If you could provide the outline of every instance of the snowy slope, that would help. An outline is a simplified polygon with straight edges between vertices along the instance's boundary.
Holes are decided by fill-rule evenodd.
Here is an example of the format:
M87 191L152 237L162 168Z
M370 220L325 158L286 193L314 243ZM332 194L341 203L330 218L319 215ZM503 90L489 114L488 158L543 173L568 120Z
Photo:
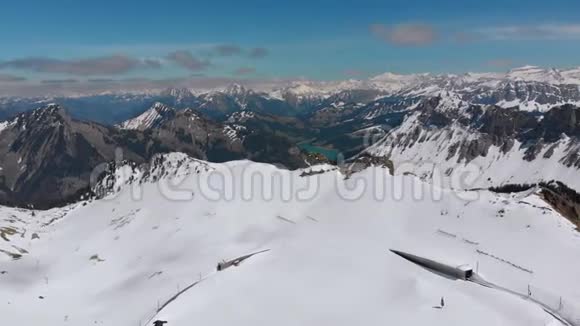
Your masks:
M158 102L156 103L149 109L140 115L134 118L127 120L118 126L122 129L135 130L146 130L152 128L161 124L168 118L174 115L175 111L171 108L163 104Z
M397 92L402 90L407 87L409 87L422 82L432 77L428 74L418 74L404 75L396 74L389 72L387 72L370 78L370 82L374 87L390 92Z
M554 305L562 295L567 311L580 301L580 287L572 277L580 272L578 257L580 238L571 225L532 193L512 197L482 192L454 192L433 187L411 176L391 176L383 169L368 169L345 180L338 170L301 178L301 171L284 171L268 165L242 161L216 165L190 159L172 153L151 171L120 168L119 192L101 200L78 204L59 210L31 213L2 208L0 227L11 223L6 218L15 213L23 222L13 222L28 232L23 236L0 240L3 249L13 241L29 252L17 261L3 256L0 276L2 321L20 325L144 325L153 318L169 321L168 325L340 325L366 324L377 325L559 325L554 319L535 304L512 295L467 282L451 280L424 270L390 253L389 249L401 249L455 265L472 264L484 278L523 293L530 283L533 293ZM214 272L217 262L265 249L271 249L223 272ZM271 199L267 184L249 181L254 173L281 178ZM156 309L188 285L202 280L156 314ZM349 189L362 182L372 186L359 193ZM443 295L446 304L444 309L435 309ZM384 185L384 195L373 190L376 185ZM40 239L28 240L34 231ZM133 176L134 185L123 185ZM66 213L50 219L57 212Z
M576 84L580 84L580 67L577 68L571 69L569 69L561 72L561 73L566 79L569 83Z
M476 157L468 161L462 158L457 146L468 146L482 137L482 133L472 130L468 130L456 123L442 128L423 128L417 121L418 113L408 118L405 122L367 150L371 154L378 156L386 156L394 162L397 174L413 173L423 179L447 187L466 189L479 188L486 188L508 184L528 184L554 180L563 182L573 189L580 191L580 181L578 167L567 166L564 161L567 156L573 155L580 150L578 143L574 139L566 137L543 147L533 160L525 160L527 146L516 139L507 153L497 146L491 146L485 155Z
M555 108L545 115L531 115L516 109L508 109L490 105L474 105L452 92L441 92L439 97L423 100L410 107L403 121L367 147L364 151L374 156L388 157L394 164L397 174L413 173L422 179L439 185L446 188L470 189L495 187L507 184L529 184L557 180L580 192L580 180L578 176L578 154L580 150L575 122L576 107L568 106ZM570 110L573 114L560 116L553 120L560 110ZM464 177L470 182L463 182Z
M4 122L0 122L0 133L5 129L9 127L11 124L11 122L9 121L2 121Z
M567 81L559 70L552 68L547 69L535 66L522 66L524 67L515 68L511 70L507 73L507 78L513 80L517 80L532 81L548 83L557 84L562 84L567 82Z

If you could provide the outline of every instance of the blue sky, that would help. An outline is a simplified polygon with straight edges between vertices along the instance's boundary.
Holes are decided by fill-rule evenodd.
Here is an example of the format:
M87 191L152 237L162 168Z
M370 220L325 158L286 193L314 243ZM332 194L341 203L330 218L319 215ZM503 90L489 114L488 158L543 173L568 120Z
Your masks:
M511 67L529 64L559 67L580 66L580 1L552 0L504 1L449 1L385 1L363 0L357 1L297 0L285 2L255 0L237 1L125 1L121 0L81 1L21 1L4 2L0 11L0 83L24 79L31 81L83 81L95 79L135 79L207 78L288 79L303 78L325 80L366 77L389 71L402 73L429 72L505 71Z

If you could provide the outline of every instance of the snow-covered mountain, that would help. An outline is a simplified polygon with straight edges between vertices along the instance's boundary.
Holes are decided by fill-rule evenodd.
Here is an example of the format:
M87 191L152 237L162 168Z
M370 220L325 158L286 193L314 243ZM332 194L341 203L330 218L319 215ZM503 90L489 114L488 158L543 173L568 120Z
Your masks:
M303 114L316 109L335 98L349 98L348 94L373 93L379 96L399 97L436 96L443 92L452 92L458 94L465 100L478 104L494 104L503 107L512 107L519 106L523 111L542 112L549 110L551 106L569 103L580 104L580 68L567 69L544 68L532 66L525 66L501 73L429 74L397 74L388 72L366 79L354 79L334 81L316 81L302 80L272 83L268 85L255 86L236 83L211 90L204 89L172 88L161 91L150 90L133 94L124 92L70 97L0 98L0 119L4 119L23 111L33 109L43 104L55 102L70 108L73 117L111 124L118 124L148 109L156 102L160 102L171 107L202 109L211 117L222 119L233 112L249 109L259 110L263 113L274 113L280 115L290 115Z
M503 74L493 73L400 75L387 73L365 80L351 80L335 82L296 81L272 90L256 90L237 84L198 94L189 89L170 89L157 96L131 97L125 94L121 97L75 98L73 104L90 103L103 107L103 100L121 109L106 109L122 117L133 111L129 117L118 122L119 128L98 127L112 143L139 153L138 161L158 153L181 151L198 158L219 162L245 158L268 163L281 163L290 168L304 167L305 161L301 154L324 156L331 161L354 157L363 151L387 157L399 165L402 161L423 164L427 161L434 161L447 169L457 169L469 162L482 164L482 186L496 186L508 183L557 179L580 191L570 176L578 171L578 105L580 101L579 84L574 81L579 69L563 70L549 69L527 66ZM8 159L14 151L14 143L21 131L10 127L14 119L1 123L0 128L12 130L14 135L1 143ZM97 114L92 110L84 111L77 108L69 109L74 121L80 111L86 116ZM89 144L98 143L100 137L87 137ZM18 163L6 163L5 169L13 169ZM45 103L42 99L31 99L29 103ZM111 155L98 155L108 160ZM437 154L445 150L447 155ZM525 168L517 170L521 163Z
M175 111L166 105L161 103L157 102L151 108L140 115L134 118L128 120L120 124L120 129L137 130L144 130L152 128L160 125L175 116Z
M492 104L504 107L518 107L522 110L528 111L543 112L549 110L552 106L570 103L580 103L580 80L573 77L576 70L562 71L554 69L543 69L536 67L529 66L511 70L506 74L478 74L450 75L424 75L396 76L389 79L383 79L383 83L392 89L397 87L392 84L399 85L395 94L401 96L437 96L442 93L447 93L451 92L457 94L464 100L479 104ZM380 81L376 87L380 87Z
M561 70L553 68L543 68L535 66L523 66L525 67L516 68L509 71L506 76L509 80L518 80L532 82L539 82L551 84L569 84L580 85L580 79L578 74L579 68L565 70Z
M459 95L465 100L478 104L493 104L505 107L514 107L519 106L521 110L541 112L549 110L552 106L570 103L580 103L580 69L559 70L552 68L548 69L532 66L526 66L513 69L506 73L469 73L457 75L453 74L415 74L403 75L391 73L386 73L364 80L354 80L331 82L315 82L309 81L295 82L286 87L275 89L269 92L269 96L289 101L311 103L317 107L321 102L339 94L364 91L374 91L377 95L410 97L425 96L437 96L442 93L452 92Z
M44 212L0 207L0 298L3 322L22 325L152 325L153 320L167 321L170 326L186 326L194 322L209 325L351 325L355 323L421 325L562 325L556 318L577 321L580 289L573 276L580 273L578 232L533 191L510 195L497 194L486 191L454 191L423 182L413 176L391 176L386 169L375 167L347 176L332 166L318 166L292 172L246 161L217 164L195 160L179 153L158 157L148 167L118 166L110 193L100 200L91 200ZM393 254L390 249L401 250L465 269L469 264L476 275L504 289L441 276ZM267 181L278 177L283 183L248 182L247 175L258 170ZM224 259L223 270L215 268ZM354 184L367 185L361 191Z
M579 191L580 183L578 176L580 165L580 125L577 118L580 114L580 109L572 104L553 108L545 114L538 117L514 108L510 109L487 105L476 105L463 101L457 96L433 98L419 102L414 108L406 111L406 116L400 125L395 126L381 139L368 148L366 152L379 156L387 156L400 168L400 173L411 172L426 179L447 179L452 172L463 171L472 172L472 176L478 179L469 185L484 188L509 184L526 184L554 180L558 180Z
M163 96L172 97L176 99L176 102L180 103L182 102L186 102L195 96L194 92L192 90L185 88L170 88L161 92L162 97Z
M282 119L275 116L255 114L256 119L236 119L223 123L209 119L199 112L191 109L179 110L157 103L144 113L115 127L106 126L93 122L77 120L70 116L65 108L56 104L51 104L20 114L14 118L0 123L0 202L4 204L45 208L61 205L86 193L97 168L114 161L125 160L138 164L159 153L182 152L196 158L219 162L246 158L263 162L280 164L292 168L306 166L299 150L290 150L296 146L283 132L294 135L301 129L298 122L291 118Z
M22 113L16 117L1 124L0 131L0 201L14 205L32 205L44 208L65 203L68 199L76 199L79 194L88 190L90 176L93 169L100 164L115 160L116 148L124 148L124 158L137 163L144 161L146 156L145 146L137 146L130 148L123 144L130 143L137 144L144 141L115 129L91 122L75 120L59 105L50 104L30 112Z
M578 81L566 79L562 73L557 69L552 68L546 69L540 67L534 66L524 66L522 67L516 68L509 71L506 75L507 79L518 81L530 81L554 84L578 83Z

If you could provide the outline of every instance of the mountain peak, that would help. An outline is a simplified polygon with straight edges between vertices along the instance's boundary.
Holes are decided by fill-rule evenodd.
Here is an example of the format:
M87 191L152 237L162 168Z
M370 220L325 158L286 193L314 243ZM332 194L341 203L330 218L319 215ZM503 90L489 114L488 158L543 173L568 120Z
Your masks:
M319 92L317 88L313 87L312 86L305 83L296 83L291 86L287 88L287 90L293 93L298 94L314 94Z
M189 89L187 88L169 88L162 92L161 93L162 96L168 96L173 97L179 100L181 99L193 97L196 95Z
M530 70L543 69L538 66L532 65L525 65L523 66L522 66L511 69L511 71L524 70Z
M164 113L168 112L173 111L173 109L166 105L160 102L155 102L154 105L148 110L154 110L159 113Z
M143 113L136 117L132 119L126 121L119 125L120 129L135 130L145 130L159 125L175 116L176 113L174 109L160 102L156 102L152 107Z
M183 115L191 119L192 120L196 120L201 119L200 115L194 109L190 108L187 108L179 112Z
M36 110L42 111L48 114L66 114L66 112L64 108L60 105L56 103L50 103Z
M242 95L247 93L248 91L245 87L240 84L236 83L232 83L234 84L230 84L224 91L224 93L225 93L232 96L237 96Z
M21 121L26 121L27 124L38 122L44 123L49 122L70 120L70 117L66 111L61 105L55 103L51 103L40 107L34 110L29 112L25 112L21 114L15 119Z
M528 65L516 68L510 70L507 74L507 78L513 80L533 81L537 82L550 83L556 84L563 83L565 80L560 70L553 68L542 68L537 66Z

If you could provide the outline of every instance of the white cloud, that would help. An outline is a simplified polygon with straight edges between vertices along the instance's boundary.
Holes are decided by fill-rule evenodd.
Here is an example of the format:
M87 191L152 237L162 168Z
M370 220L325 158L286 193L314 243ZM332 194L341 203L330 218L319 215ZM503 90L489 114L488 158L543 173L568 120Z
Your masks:
M433 43L438 37L435 27L427 24L417 23L413 23L411 24L401 24L389 26L380 24L371 25L371 32L376 36L384 41L398 45L407 46L418 46L427 45Z
M142 68L160 68L160 63L149 59L144 61L131 57L123 55L106 56L82 59L66 60L41 57L35 57L23 58L0 62L0 69L15 69L32 71L42 73L59 73L80 76L105 75L118 75L127 73Z
M541 24L543 25L529 26L505 26L484 28L474 31L485 39L494 40L565 40L580 39L580 24Z

